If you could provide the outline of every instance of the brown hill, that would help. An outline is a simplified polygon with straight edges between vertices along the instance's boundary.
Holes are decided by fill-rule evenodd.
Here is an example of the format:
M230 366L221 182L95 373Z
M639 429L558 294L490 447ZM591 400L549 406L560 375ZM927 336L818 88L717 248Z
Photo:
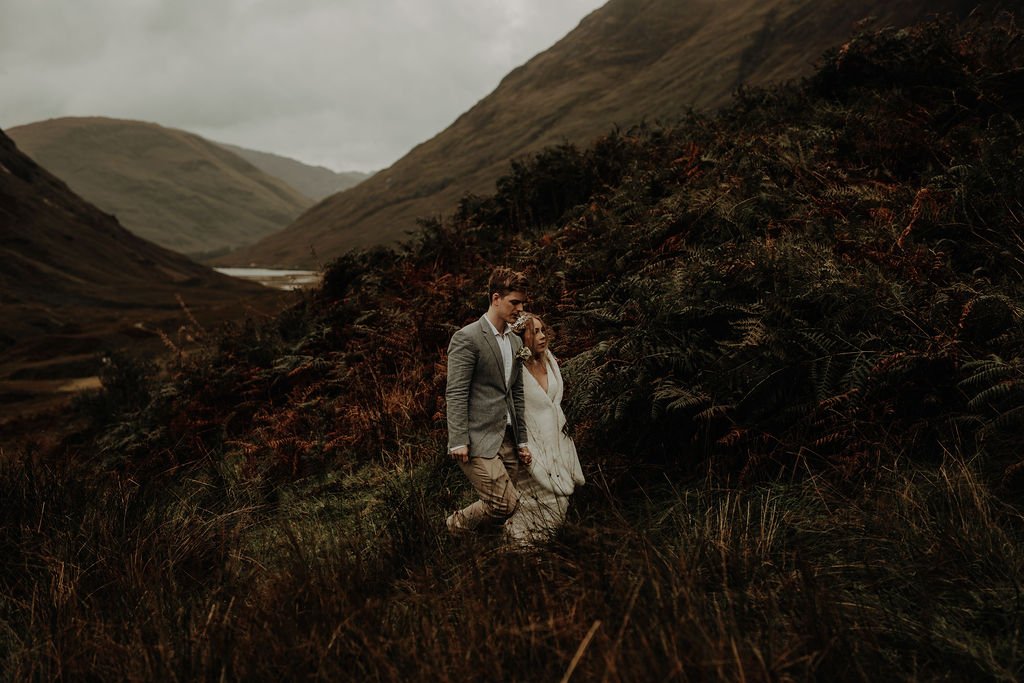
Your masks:
M846 41L858 21L873 15L870 26L906 25L930 14L949 11L963 14L978 3L948 0L612 0L586 18L560 42L507 75L495 91L457 119L449 128L416 148L392 166L355 187L318 203L281 232L220 260L224 263L290 266L314 266L311 250L323 261L353 248L397 241L416 228L415 218L450 212L465 192L492 192L494 181L507 171L509 160L564 141L582 144L618 125L627 127L643 120L675 120L689 108L708 109L723 105L740 84L757 85L808 75L816 59L827 49Z
M105 211L115 214L122 225L140 237L175 251L199 257L212 253L222 253L257 240L283 228L314 202L276 177L270 176L239 156L196 135L150 123L103 118L59 118L13 128L6 132L28 156L63 180L77 194Z
M242 314L247 310L272 308L282 295L262 287L225 276L138 237L120 226L116 219L77 197L66 185L20 152L10 138L0 132L0 318L5 322L0 332L0 413L7 413L14 405L96 373L98 351L128 344L139 347L159 345L155 330L172 331L188 321L179 301L179 296L202 324Z
M345 172L337 172L322 166L312 166L293 159L275 154L253 150L225 143L216 143L236 154L264 172L283 181L311 199L317 201L352 187L367 179L373 174L353 171Z

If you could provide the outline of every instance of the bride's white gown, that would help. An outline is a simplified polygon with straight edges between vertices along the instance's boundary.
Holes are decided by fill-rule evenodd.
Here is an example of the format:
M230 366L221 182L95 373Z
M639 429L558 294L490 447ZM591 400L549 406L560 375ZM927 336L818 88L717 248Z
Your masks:
M575 445L571 439L561 431L567 420L561 407L564 385L556 359L546 350L544 359L548 372L548 388L546 392L530 372L524 371L525 418L532 461L528 468L528 476L522 476L517 484L520 494L520 504L515 514L505 523L506 532L514 541L527 542L544 540L563 523L568 505L568 499L576 487L585 483Z

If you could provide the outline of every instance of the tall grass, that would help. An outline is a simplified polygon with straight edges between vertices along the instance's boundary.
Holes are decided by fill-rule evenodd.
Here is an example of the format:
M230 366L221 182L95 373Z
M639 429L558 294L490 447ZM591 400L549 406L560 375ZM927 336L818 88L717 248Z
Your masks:
M747 93L715 120L694 116L672 129L642 127L605 136L586 152L559 146L515 166L491 197L466 197L451 222L428 222L412 245L345 256L327 268L323 285L273 321L208 338L204 350L171 362L165 382L126 358L114 358L105 375L106 393L80 402L92 421L53 456L7 454L0 465L0 656L5 676L16 679L647 680L1015 680L1022 676L1022 517L1007 501L1020 493L1021 351L1024 345L1019 232L1024 169L1012 151L1024 144L1021 31L1011 17L857 36L805 84ZM569 388L565 401L588 478L560 535L541 549L511 551L498 538L450 539L440 521L471 493L444 453L444 349L453 330L479 313L481 281L494 263L521 264L536 279L532 304L564 333L557 342Z
M177 484L87 479L24 462L5 464L0 482L5 503L0 640L4 676L11 679L181 680L310 678L336 680L562 680L568 673L575 680L878 680L1017 680L1024 672L1020 633L1024 620L1019 578L1024 570L1024 517L992 495L971 465L950 457L938 470L895 468L867 484L837 487L820 478L743 490L720 490L709 484L634 484L597 475L576 501L569 524L551 544L524 551L506 548L498 537L450 539L439 528L443 513L467 494L452 467L441 461L402 472L377 468L267 495L256 482L234 479L213 461L195 465Z

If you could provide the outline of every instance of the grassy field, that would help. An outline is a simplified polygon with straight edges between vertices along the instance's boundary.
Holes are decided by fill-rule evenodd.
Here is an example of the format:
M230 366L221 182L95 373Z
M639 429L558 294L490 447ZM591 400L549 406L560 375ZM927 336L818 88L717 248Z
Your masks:
M39 444L31 433L0 459L0 666L11 679L178 680L416 680L1014 681L1024 677L1022 642L1024 350L1024 167L1015 151L1024 148L1021 30L1009 16L864 33L829 55L819 72L802 84L742 93L722 115L611 132L584 150L562 144L512 166L492 196L465 196L451 221L424 221L418 238L402 249L350 253L329 265L319 286L275 317L208 333L200 349L153 364L124 353L110 355L100 375L103 391L83 394L65 417L74 428L57 444ZM494 264L514 265L531 277L530 308L550 325L567 386L565 407L589 483L575 495L567 524L550 544L527 550L504 547L499 536L450 539L442 519L470 498L467 483L444 452L446 355L451 332L481 313L487 274Z
M5 504L0 613L0 663L10 680L272 680L667 680L1018 680L1023 673L1021 578L1024 558L1022 515L991 493L971 465L952 455L939 468L894 467L867 481L837 486L819 477L736 490L698 482L636 481L636 472L591 470L591 482L575 499L568 525L551 544L525 551L503 547L498 537L453 540L439 530L445 512L467 493L456 470L440 458L414 467L371 466L283 487L240 475L229 464L211 459L148 477L83 477L66 466L6 460L0 478Z

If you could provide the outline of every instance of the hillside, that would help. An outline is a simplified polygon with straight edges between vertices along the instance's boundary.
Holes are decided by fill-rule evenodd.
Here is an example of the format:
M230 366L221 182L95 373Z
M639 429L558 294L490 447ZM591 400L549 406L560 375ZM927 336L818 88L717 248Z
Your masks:
M145 239L175 251L197 257L214 252L222 253L280 230L312 203L311 199L220 146L189 133L149 123L103 118L59 118L17 127L6 131L21 150L68 184L72 191L106 212L113 213L124 227Z
M282 180L305 196L317 201L354 186L371 176L373 174L358 172L337 172L322 166L311 166L290 158L270 153L253 150L225 143L216 143L236 154L267 174Z
M0 403L27 397L32 388L6 382L15 379L70 379L96 374L99 352L120 345L138 345L148 338L156 339L154 329L173 329L187 319L178 300L179 296L200 320L228 319L255 308L268 308L275 295L256 285L223 276L184 257L146 241L121 227L115 218L95 208L73 193L65 184L20 152L12 140L0 132L0 269L0 317L5 321L0 334Z
M50 453L27 449L0 457L0 554L17 560L0 563L0 677L8 679L136 680L595 681L1016 681L1024 679L1020 577L1024 563L1024 277L1024 156L1024 30L1014 17L862 32L826 57L805 83L747 92L716 115L692 115L672 126L638 125L601 135L585 147L553 146L507 169L494 193L469 199L445 222L429 222L407 247L346 254L328 266L321 286L272 319L219 335L160 379L127 361L111 365L101 392L78 403L89 421ZM519 267L531 278L530 308L548 323L566 382L565 405L588 483L573 495L567 524L548 542L527 548L506 546L499 534L450 537L443 518L475 496L446 451L445 394L447 341L486 306L485 283L495 264Z
M220 261L224 264L314 266L313 250L323 262L349 249L402 240L416 227L416 218L452 213L464 193L490 193L510 160L561 142L582 143L617 126L629 126L641 120L672 122L692 107L706 111L725 104L740 85L759 85L807 75L824 49L844 42L858 21L871 15L873 26L905 25L934 12L964 11L978 3L953 0L857 0L613 0L586 18L561 41L506 76L497 88L440 134L418 146L391 167L356 187L317 204L284 230Z

